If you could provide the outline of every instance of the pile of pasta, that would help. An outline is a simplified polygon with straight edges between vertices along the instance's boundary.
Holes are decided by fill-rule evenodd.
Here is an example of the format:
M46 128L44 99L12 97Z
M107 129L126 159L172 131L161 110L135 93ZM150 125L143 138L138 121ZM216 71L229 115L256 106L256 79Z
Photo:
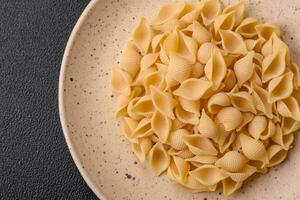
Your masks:
M165 170L171 179L194 192L214 191L222 184L224 195L228 196L241 187L244 181L255 173L266 173L269 168L279 164L285 159L294 139L294 134L300 127L299 89L300 85L299 69L295 63L291 62L289 48L281 39L280 30L276 25L269 23L261 23L256 19L250 17L244 18L244 0L223 9L219 0L206 0L201 2L188 3L180 2L163 5L151 23L142 18L133 33L132 40L125 44L119 65L112 68L111 86L113 91L118 94L116 115L120 122L123 134L131 143L132 150L141 162L148 161L155 176L160 176Z

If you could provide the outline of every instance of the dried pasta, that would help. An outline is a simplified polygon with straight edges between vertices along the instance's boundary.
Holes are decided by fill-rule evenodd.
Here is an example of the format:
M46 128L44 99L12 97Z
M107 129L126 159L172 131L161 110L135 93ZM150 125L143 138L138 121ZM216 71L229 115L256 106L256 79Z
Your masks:
M251 17L244 18L245 2L244 0L223 9L219 0L204 0L200 1L169 3L162 6L152 21L142 18L133 32L131 40L127 42L123 48L119 66L112 66L111 90L118 94L115 116L120 122L122 133L131 144L132 151L141 162L148 161L154 175L159 176L166 172L170 179L193 192L215 191L220 184L223 188L223 193L226 197L237 191L249 177L256 173L266 173L268 169L284 161L293 145L295 134L300 128L300 108L299 104L300 94L300 71L296 63L292 62L289 47L282 41L279 27L270 23L262 23Z

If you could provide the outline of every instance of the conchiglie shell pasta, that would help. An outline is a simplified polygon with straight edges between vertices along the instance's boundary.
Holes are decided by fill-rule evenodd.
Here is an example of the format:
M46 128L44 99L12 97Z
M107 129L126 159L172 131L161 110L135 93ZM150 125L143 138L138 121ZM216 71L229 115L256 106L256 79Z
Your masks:
M222 90L225 91L229 91L233 88L234 88L235 85L237 81L235 73L230 69L227 69L227 73L225 77L224 82L223 82L225 86Z
M159 25L153 25L153 29L156 31L161 32L171 32L177 29L182 29L186 27L187 25L187 24L180 20L176 19L171 19L171 20L166 22L166 23Z
M193 100L195 101L200 99L208 90L211 86L211 83L208 81L200 79L193 78L189 78L191 79L188 79L183 82L182 83L178 89L173 92L174 95L182 97L188 100Z
M227 69L225 62L221 53L219 49L215 48L212 53L211 57L206 64L204 69L206 77L212 82L212 86L214 90L215 89L219 87L223 79L225 78Z
M208 110L211 114L216 114L224 107L231 105L231 101L229 97L226 93L222 92L220 92L215 94L209 98L207 106Z
M141 60L141 62L140 66L142 71L152 66L153 65L154 65L157 60L159 56L159 53L151 53L147 54L144 56L143 57Z
M258 36L264 38L265 40L269 40L273 33L274 33L278 36L280 36L280 31L278 27L276 25L268 23L264 23L266 24L260 24L255 27L255 28L257 32Z
M154 67L150 67L144 70L139 72L134 81L132 84L132 86L143 86L143 81L145 77L149 74L157 71L156 67L152 66Z
M241 112L237 109L233 107L224 107L226 108L222 108L217 114L216 118L224 127L226 131L230 131L236 129L242 122L242 116Z
M179 43L177 51L178 55L179 55L182 57L191 64L194 64L196 60L196 54L198 49L198 45L196 40L192 38L187 36L183 33L180 31L178 31L178 35Z
M204 67L201 63L197 62L194 64L193 64L191 68L192 68L192 70L191 77L194 78L199 78L203 75L204 71Z
M230 132L226 131L221 131L221 132L217 141L219 146L218 145L220 153L224 153L230 146L235 141L236 137L236 132L234 131Z
M242 0L237 3L231 6L226 7L223 11L223 14L232 13L234 13L235 25L239 25L242 21L244 18L245 2L246 1Z
M256 109L261 112L265 114L267 117L272 118L273 118L272 107L272 105L268 103L268 93L266 90L259 86L255 84L253 84L252 89L253 87L253 92L252 94L255 106Z
M258 21L254 18L252 18L248 17L250 18L245 18L241 23L236 29L235 31L241 35L246 38L252 38L256 36L257 34L257 33L255 28L257 24L258 26Z
M187 10L189 11L183 15L183 16L179 19L185 23L189 24L196 20L198 20L201 10L203 6L203 4L199 2L191 4L188 4L186 5L185 10ZM191 7L188 9L187 8L187 7Z
M219 1L217 0L205 0L204 3L204 5L201 12L201 16L204 24L206 26L210 25L221 12L221 5Z
M239 131L243 129L247 124L248 126L249 121L250 123L254 117L254 114L253 113L249 113L245 112L246 113L242 113L242 116L243 120L239 127L238 126L237 131Z
M183 109L181 105L178 105L175 109L175 113L177 118L182 122L187 123L185 124L190 124L195 125L199 123L199 114L197 114L193 112L189 112Z
M219 32L221 37L223 49L228 53L237 54L243 54L243 55L247 53L247 49L246 44L245 44L243 39L239 34L229 30L220 30Z
M235 25L235 14L234 12L231 12L217 16L214 22L214 27L215 35L217 35L218 31L221 30L232 30Z
M151 117L153 113L155 110L155 108L151 100L151 97L149 96L143 96L136 102L132 109L132 113L133 112L138 115L145 117Z
M243 112L251 112L255 114L256 112L255 105L252 97L248 92L240 91L242 92L233 93L229 93L228 95L230 98L232 105L239 110Z
M146 158L146 156L152 147L152 143L150 139L146 137L147 138L140 138L137 143L132 143L131 146L132 150L139 160L140 162L144 162Z
M290 147L294 140L294 136L293 134L283 135L283 133L281 128L278 124L276 127L276 131L272 138L272 142L273 141L277 144L281 145L284 150L289 150Z
M188 175L187 178L186 182L182 182L181 184L186 188L192 190L192 192L199 192L210 191L210 189L206 186L205 186L198 181L190 175Z
M215 163L218 159L216 156L204 155L197 155L191 158L185 159L185 161L194 162L192 163L207 164L211 164Z
M162 143L166 143L167 139L168 139L172 124L170 119L166 116L157 111L155 111L152 117L151 121L151 125L152 129Z
M199 135L189 135L183 137L185 143L188 147L191 152L196 155L217 155L218 153L217 151L210 140L207 138L203 137Z
M224 180L222 180L223 193L225 197L229 196L230 195L240 188L241 188L241 187L243 183L244 182L236 182L231 179L232 178L228 178Z
M214 49L218 48L217 47L216 45L210 42L205 42L207 43L203 43L200 47L197 53L197 58L200 63L205 64L208 62Z
M173 79L181 83L182 82L187 79L191 76L192 68L188 61L176 54L171 54L170 57L170 61L168 69L169 70L168 72Z
M148 23L145 18L141 18L139 25L138 25L133 33L133 41L134 43L143 55L144 55L147 53L151 43L153 36L153 31L151 27Z
M283 135L285 135L298 131L300 128L300 122L295 120L291 118L284 117L282 120L281 124L282 132L283 130Z
M177 151L172 148L168 150L168 154L172 156L177 156L184 159L187 159L195 156L188 148L186 149L181 150Z
M228 171L233 172L237 172L243 169L245 166L247 162L247 159L241 154L235 151L229 151L221 158L215 163L216 166Z
M139 120L143 118L141 115L136 114L133 110L133 108L137 102L138 102L141 97L134 97L136 98L131 99L128 104L127 109L127 114L128 114L130 118L137 120Z
M151 119L147 118L143 118L138 124L136 128L135 129L132 134L132 138L140 138L149 136L153 134L153 131L151 125Z
M151 44L152 52L155 53L159 51L160 49L160 44L163 43L163 42L165 39L169 34L170 33L165 32L164 33L158 34L154 36L151 42Z
M209 138L217 138L219 134L218 128L214 121L207 115L204 109L203 109L201 114L200 121L198 126L198 130L200 133L202 135Z
M245 40L245 43L247 47L248 51L254 50L256 52L261 52L261 49L263 45L265 42L266 41L262 38L259 38L255 40L253 39L249 39ZM263 58L263 57L260 53L256 53L254 58L257 60L258 60L258 58L262 60ZM261 61L259 60L260 62L257 64L261 64ZM259 56L261 57L258 57Z
M238 182L242 182L246 180L246 179L252 175L257 171L256 167L254 167L250 165L247 164L243 169L238 172L233 172L225 171L224 169L223 173L229 176L233 181Z
M212 39L211 33L203 26L197 21L193 21L193 31L192 36L200 45L207 42L210 42Z
M113 67L112 70L111 87L112 91L119 94L123 94L129 97L131 90L130 86L132 82L132 77L126 72L116 67Z
M262 80L264 83L283 74L285 70L286 67L285 58L286 51L282 50L283 51L276 52L270 55L265 57L262 63Z
M268 167L272 167L277 165L284 161L287 155L287 151L283 149L280 145L273 145L269 147L268 147L267 151L270 162L268 166Z
M172 120L172 131L174 131L178 129L180 129L186 125L186 123L182 122L176 118L175 120Z
M298 65L294 63L291 63L290 68L294 75L294 87L297 88L300 86L300 71Z
M149 95L150 95L150 86L153 86L162 90L164 90L166 88L165 73L164 71L155 71L157 72L150 73L144 77L143 84L145 89L145 93Z
M154 25L160 25L165 23L173 19L178 19L180 15L184 9L185 8L185 4L184 2L181 2L177 3L171 3L163 5L160 9L158 13L154 18L153 22L151 23Z
M298 101L292 96L291 96L287 98L278 102L277 103L277 108L278 112L281 116L291 118L297 121L300 121L300 110Z
M185 129L179 129L177 130L176 130L170 133L169 138L168 136L167 144L171 146L173 148L177 150L182 150L186 148L187 148L187 146L184 142L183 137L191 134Z
M122 69L130 74L133 79L136 76L140 69L140 64L142 57L138 52L137 47L136 49L135 45L130 42L127 42L123 48L122 52L123 52L121 57L120 64L120 65Z
M153 104L158 111L165 115L174 120L175 118L173 111L174 103L172 98L168 93L164 92L163 92L152 86L150 86L151 93L151 97Z
M264 144L260 141L254 139L244 134L240 134L239 137L241 144L243 153L248 159L260 161L265 165L269 163L269 162L266 150Z
M253 56L254 58L254 51L250 51L246 56L237 61L234 65L234 71L237 79L237 83L239 87L251 78L254 71Z
M263 132L267 129L268 123L267 119L263 116L255 116L252 121L248 124L248 130L249 134L257 140L258 140Z
M200 116L200 103L199 99L198 101L193 101L185 99L181 97L178 98L178 99L181 106L184 110L189 112L194 113L198 116Z
M277 78L272 79L269 83L268 88L269 93L268 97L268 101L269 103L273 103L280 100L287 98L292 94L293 90L293 76L294 76L292 72L288 72Z
M179 157L175 156L174 156L170 163L170 165L168 168L168 176L170 177L177 182L181 183L182 182L186 182L187 177L190 169L190 164L183 159Z
M170 162L170 157L164 147L162 143L158 142L153 146L148 155L149 159L149 163L154 175L157 176L161 175L169 166Z
M139 123L135 120L128 117L125 117L121 119L120 122L121 127L123 135L130 141L137 144L138 140L132 137L133 132L136 128L138 124Z
M189 173L191 176L202 184L206 186L209 186L214 185L218 183L222 180L228 177L227 175L222 172L219 168L213 165L204 165L194 170Z

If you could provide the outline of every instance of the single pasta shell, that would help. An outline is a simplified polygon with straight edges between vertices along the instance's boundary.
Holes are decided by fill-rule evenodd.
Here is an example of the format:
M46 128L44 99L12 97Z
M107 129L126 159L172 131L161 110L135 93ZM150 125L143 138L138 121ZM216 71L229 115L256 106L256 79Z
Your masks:
M267 150L267 152L270 162L268 165L268 167L272 167L279 164L280 163L284 160L285 160L285 159L287 155L287 151L283 149L280 145L274 145L270 146Z
M254 167L250 165L247 164L243 169L238 172L231 172L223 170L223 173L229 176L233 181L238 182L242 182L246 180L246 179L252 175L257 171L256 167Z
M209 186L217 184L219 182L224 179L228 177L229 176L224 173L217 167L213 165L204 165L194 170L189 172L190 175L202 184L206 186Z
M200 47L197 53L197 58L200 63L205 64L208 62L211 56L214 49L218 47L214 44L210 42L205 42L207 43L203 43Z
M217 138L219 134L218 128L214 121L207 115L204 109L203 108L199 123L198 128L199 131L201 135L204 135L205 137L212 138Z
M215 163L218 159L216 156L204 155L197 155L195 156L184 160L191 162L205 164L211 164Z
M187 178L189 170L190 170L190 164L183 159L179 157L175 156L173 156L173 159L172 159L168 168L168 176L172 178L171 179L177 182L185 182Z
M190 132L186 131L188 130L183 129L180 129L176 130L170 133L168 140L167 139L167 144L168 144L173 148L177 150L182 150L186 148L187 148L186 144L184 143L183 136L190 135Z
M138 139L138 142L136 143L132 143L131 146L132 150L139 160L140 162L144 162L146 158L146 156L152 147L152 143L150 139L146 137L144 138Z
M151 119L151 125L152 129L154 132L159 138L162 143L166 143L167 140L169 136L172 124L170 119L166 116L157 111L155 111Z
M222 180L223 192L224 196L226 197L230 195L240 188L241 188L241 187L243 183L244 182L236 182L231 179L232 178L228 178L224 180Z
M230 98L232 105L238 109L239 110L243 112L251 112L255 114L256 114L255 104L254 103L253 98L249 92L241 91L242 92L233 93L229 93L228 95Z
M280 100L288 98L291 95L293 91L293 78L294 76L292 72L287 72L287 73L282 75L282 76L272 79L269 83L268 88L269 93L268 100L269 103L273 103Z
M217 155L218 153L218 152L213 145L211 141L207 138L203 137L199 135L188 135L183 137L185 143L188 147L191 152L196 155Z
M280 31L279 27L273 24L269 23L264 23L266 24L262 24L256 25L256 27L255 28L258 34L258 36L264 38L265 40L269 40L274 32L277 36L280 36Z
M159 142L155 144L149 152L148 156L149 158L149 163L152 169L154 175L157 176L161 175L169 166L170 162L170 157L164 147L160 142Z
M218 112L216 117L219 122L223 125L226 131L230 131L236 129L242 122L242 116L241 112L237 109L233 107L227 107L223 108Z
M236 151L229 151L221 158L215 163L216 166L228 171L232 172L236 172L239 171L244 168L247 162L247 159L241 154Z
M231 105L231 102L229 97L226 93L222 92L219 92L210 97L210 99L208 101L207 107L209 112L212 114L216 114L224 107Z
M248 130L249 134L255 138L257 140L259 139L262 133L266 130L268 125L268 121L267 121L266 117L262 116L255 116L251 122L250 122L248 126Z

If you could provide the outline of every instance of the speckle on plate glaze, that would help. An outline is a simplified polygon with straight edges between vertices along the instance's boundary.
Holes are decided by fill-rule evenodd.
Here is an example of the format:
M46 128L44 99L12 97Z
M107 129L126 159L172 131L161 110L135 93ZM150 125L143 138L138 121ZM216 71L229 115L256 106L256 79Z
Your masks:
M136 163L136 158L131 151L130 145L121 134L120 126L114 116L114 107L116 99L112 93L109 86L111 66L119 62L122 46L130 38L130 34L142 16L151 19L164 0L92 0L73 32L64 57L60 80L60 113L65 136L74 160L81 173L89 185L99 198L117 200L124 199L137 200L170 199L177 200L195 199L220 200L224 199L219 190L215 192L194 194L170 181L166 176L155 178L146 163ZM265 175L256 175L244 184L243 188L228 198L232 200L291 199L300 199L300 140L298 136L289 155L289 159ZM280 26L283 34L284 41L289 45L294 62L300 64L300 44L300 1L290 0L283 1L279 0L246 0L246 16L251 16L263 21L274 22ZM224 5L233 4L237 0L223 0Z

